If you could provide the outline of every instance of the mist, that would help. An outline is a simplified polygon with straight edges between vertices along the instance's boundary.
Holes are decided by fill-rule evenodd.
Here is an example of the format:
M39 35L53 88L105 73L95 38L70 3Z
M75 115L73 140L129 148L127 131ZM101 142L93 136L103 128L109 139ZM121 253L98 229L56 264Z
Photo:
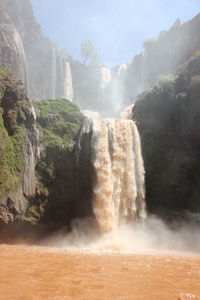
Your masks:
M187 254L194 253L199 253L200 249L200 238L199 225L200 215L196 214L186 222L184 221L173 221L170 225L160 218L152 215L148 215L147 219L143 221L139 220L133 223L131 222L122 222L116 232L107 233L102 235L99 231L99 229L95 221L89 218L82 220L78 219L73 221L72 225L72 229L70 233L67 233L65 229L58 232L54 235L44 240L42 244L55 248L61 248L66 250L85 251L110 251L124 253L160 253L173 251Z

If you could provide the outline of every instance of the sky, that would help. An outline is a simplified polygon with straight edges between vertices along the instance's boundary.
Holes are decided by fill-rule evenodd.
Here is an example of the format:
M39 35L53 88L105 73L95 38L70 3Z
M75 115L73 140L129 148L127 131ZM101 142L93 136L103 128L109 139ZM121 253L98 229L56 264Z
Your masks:
M200 12L200 0L31 0L36 18L40 24L44 34L55 42L59 49L67 48L71 54L73 59L77 59L82 61L81 52L81 45L84 40L91 40L98 51L101 61L107 66L113 66L130 61L134 55L141 52L143 48L143 42L149 38L156 38L161 30L168 30L179 17L182 23L190 19Z

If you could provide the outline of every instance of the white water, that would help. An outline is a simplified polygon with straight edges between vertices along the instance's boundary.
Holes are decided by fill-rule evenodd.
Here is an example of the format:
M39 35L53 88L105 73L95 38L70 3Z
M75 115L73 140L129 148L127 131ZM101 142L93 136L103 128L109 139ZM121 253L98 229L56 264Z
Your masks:
M118 77L120 77L123 72L127 69L127 64L121 64L118 69L117 74Z
M32 145L28 137L27 136L26 143L26 149L24 165L24 180L23 191L26 196L34 196L35 194L35 160Z
M28 75L26 57L22 41L20 36L18 32L15 27L9 26L6 27L1 29L0 30L3 38L5 42L9 45L13 47L14 51L17 55L17 60L15 63L19 66L15 69L17 70L13 69L15 75L18 80L21 80L24 84L27 94L28 96L29 92L29 88ZM10 66L8 61L5 62L9 65L4 65L6 66L5 67L13 68L13 67L12 63Z
M102 67L101 69L101 73L100 86L103 90L108 86L112 79L111 70L105 67Z
M34 108L32 104L31 105L31 111L34 121L36 121L37 116Z
M26 65L26 58L22 42L21 37L20 37L18 32L17 31L16 29L14 32L13 38L14 38L16 50L18 54L19 58L20 61L22 66L24 66L25 69ZM26 73L26 70L25 71Z
M64 90L63 98L64 98L72 102L73 100L73 86L71 70L69 62L65 62L65 71L63 85L63 92Z
M143 161L141 153L140 140L137 128L135 124L132 120L116 119L101 119L93 118L93 131L92 144L94 156L93 163L96 175L96 183L93 189L93 210L100 228L101 232L117 231L120 222L129 221L133 220L137 217L142 218L146 216L145 207L144 170Z
M125 108L120 117L123 119L132 119L133 117L133 109L134 105L133 104Z
M85 110L81 110L81 113L88 118L93 118L94 117L99 118L100 116L99 112L95 111Z
M56 50L57 49L53 48L52 57L52 99L55 99L56 97Z

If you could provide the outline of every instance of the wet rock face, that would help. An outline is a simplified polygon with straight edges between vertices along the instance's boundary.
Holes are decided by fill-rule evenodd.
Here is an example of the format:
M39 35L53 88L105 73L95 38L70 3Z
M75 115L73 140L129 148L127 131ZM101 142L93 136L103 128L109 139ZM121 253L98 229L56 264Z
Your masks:
M39 145L33 110L30 102L26 97L21 83L17 82L10 72L4 69L0 69L0 151L0 162L1 166L0 173L0 216L1 224L6 223L24 220L27 208L29 204L29 199L34 197L35 193L35 167L38 157L38 143Z
M76 183L77 187L76 194L76 215L81 218L88 216L93 214L92 207L92 202L91 202L93 190L94 176L94 170L92 164L92 155L91 147L93 131L93 123L92 119L87 118L84 122L78 133L75 147L76 169Z
M50 228L59 228L63 226L69 225L76 215L75 208L76 210L76 192L77 190L75 174L75 162L73 149L74 147L74 141L80 126L84 118L77 106L65 99L57 99L55 100L44 100L33 103L37 114L37 118L36 121L40 130L39 136L40 140L39 147L36 147L39 153L40 157L36 165L36 196L28 209L28 215L29 219L34 218L42 224L44 224ZM37 133L35 136L31 133L30 138L31 144L37 146L38 144Z
M10 68L13 72L16 78L24 83L26 93L31 99L40 98L48 98L63 97L63 92L64 68L65 64L64 60L59 54L54 43L44 36L39 25L36 21L33 12L31 1L7 0L1 0L0 5L0 66Z
M153 89L141 95L134 107L134 118L137 122L141 138L145 166L146 174L146 199L149 212L158 213L165 211L174 211L189 210L193 212L200 212L200 190L199 186L200 170L199 156L200 142L200 101L200 57L196 57L190 60L188 64L184 66L178 76L172 80L163 82Z
M23 82L25 87L27 87L26 61L24 50L21 38L16 28L9 17L8 14L6 14L5 10L1 10L0 13L0 66L10 68L12 69L15 76L17 80L21 80Z

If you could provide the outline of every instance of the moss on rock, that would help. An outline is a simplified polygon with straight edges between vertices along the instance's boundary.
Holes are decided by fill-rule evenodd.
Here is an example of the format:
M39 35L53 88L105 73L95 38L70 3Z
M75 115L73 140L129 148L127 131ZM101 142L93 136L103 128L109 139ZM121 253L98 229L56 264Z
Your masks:
M34 218L41 219L41 222L53 224L54 227L68 225L74 216L76 187L74 187L75 178L74 175L74 154L73 152L76 135L84 118L79 109L76 105L64 99L58 99L56 100L41 100L43 101L33 103L37 114L36 122L40 130L41 140L41 147L42 151L40 160L36 166L37 186L37 192L36 199L33 204L28 210L28 218Z
M42 142L46 146L51 145L55 145L66 147L68 148L73 146L74 138L76 135L83 119L83 117L78 107L74 104L67 100L63 99L58 99L54 100L45 100L38 102L34 102L34 106L36 110L38 115L37 120L38 127L40 128L42 135Z
M18 117L22 111L23 104L27 101L24 95L21 83L16 81L9 69L0 69L0 199L6 193L13 189L17 186L22 183L22 174L24 165L23 160L23 147L25 136L25 127L23 123L18 122Z

